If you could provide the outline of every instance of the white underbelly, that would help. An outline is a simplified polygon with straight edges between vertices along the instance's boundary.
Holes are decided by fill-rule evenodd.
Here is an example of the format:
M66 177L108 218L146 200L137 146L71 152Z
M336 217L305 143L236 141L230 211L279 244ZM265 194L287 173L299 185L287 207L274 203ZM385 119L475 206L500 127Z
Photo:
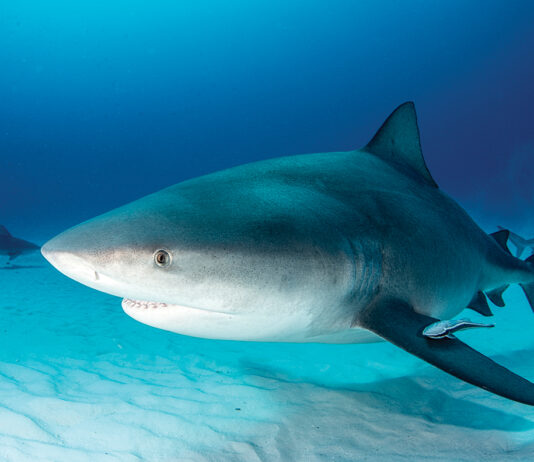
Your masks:
M182 306L139 302L134 303L123 299L122 306L126 314L140 322L154 327L184 335L214 339L248 341L312 343L367 343L381 341L380 337L364 329L344 326L337 329L330 326L320 326L308 314L300 312L293 314L277 315L243 314L225 313L205 310Z

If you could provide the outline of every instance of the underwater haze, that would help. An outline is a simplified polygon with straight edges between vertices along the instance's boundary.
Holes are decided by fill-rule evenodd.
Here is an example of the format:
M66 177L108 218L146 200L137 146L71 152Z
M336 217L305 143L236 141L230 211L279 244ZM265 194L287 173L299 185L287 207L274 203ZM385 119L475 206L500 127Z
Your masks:
M206 1L32 1L0 2L0 223L14 236L41 244L68 227L180 181L249 162L292 154L353 150L366 144L393 109L405 101L415 101L426 163L439 186L461 204L488 233L502 225L528 238L534 237L534 54L534 2L528 1ZM491 394L448 375L388 343L363 345L275 344L196 339L158 330L136 322L122 312L120 300L67 279L48 264L38 252L28 251L11 261L0 253L0 461L413 461L534 461L534 410ZM517 286L505 292L506 308L495 310L495 328L461 334L469 344L532 381L534 377L534 315Z

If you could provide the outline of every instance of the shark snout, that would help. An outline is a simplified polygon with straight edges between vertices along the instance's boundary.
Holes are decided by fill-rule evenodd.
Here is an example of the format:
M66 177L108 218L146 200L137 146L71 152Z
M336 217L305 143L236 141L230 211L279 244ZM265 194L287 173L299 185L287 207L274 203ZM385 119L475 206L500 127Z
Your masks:
M73 279L83 283L99 281L100 275L87 259L74 251L62 246L58 236L49 241L42 246L41 251L42 255L60 272Z

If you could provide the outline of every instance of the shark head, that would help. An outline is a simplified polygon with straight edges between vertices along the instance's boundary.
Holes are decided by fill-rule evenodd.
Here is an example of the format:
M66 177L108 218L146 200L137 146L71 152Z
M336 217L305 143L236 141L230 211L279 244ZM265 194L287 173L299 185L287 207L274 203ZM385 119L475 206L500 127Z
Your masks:
M330 238L318 243L317 234L323 224L305 215L296 218L294 210L284 210L278 203L288 198L279 196L273 203L261 199L261 193L250 188L248 184L240 185L210 176L173 186L80 224L56 236L43 246L42 253L49 262L67 276L92 288L123 298L122 307L128 315L146 324L174 332L203 337L251 340L291 339L310 334L304 332L312 323L313 309L319 304L331 305L332 299L347 291L350 284L350 261L340 249L328 243ZM282 196L300 193L282 189L277 192Z

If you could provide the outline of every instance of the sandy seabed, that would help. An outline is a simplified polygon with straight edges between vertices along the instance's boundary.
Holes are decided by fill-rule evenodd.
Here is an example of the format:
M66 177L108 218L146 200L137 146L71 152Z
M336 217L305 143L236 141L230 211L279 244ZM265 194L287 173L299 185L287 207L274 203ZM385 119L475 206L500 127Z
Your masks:
M121 312L120 299L91 290L62 276L35 253L0 269L0 462L69 461L376 461L530 461L534 460L534 409L496 396L455 379L387 343L360 345L272 344L203 340L167 333L138 323ZM513 286L505 294L506 308L493 307L497 328L461 333L463 340L520 374L534 381L534 316L519 288ZM476 320L482 318L470 310L461 314Z

